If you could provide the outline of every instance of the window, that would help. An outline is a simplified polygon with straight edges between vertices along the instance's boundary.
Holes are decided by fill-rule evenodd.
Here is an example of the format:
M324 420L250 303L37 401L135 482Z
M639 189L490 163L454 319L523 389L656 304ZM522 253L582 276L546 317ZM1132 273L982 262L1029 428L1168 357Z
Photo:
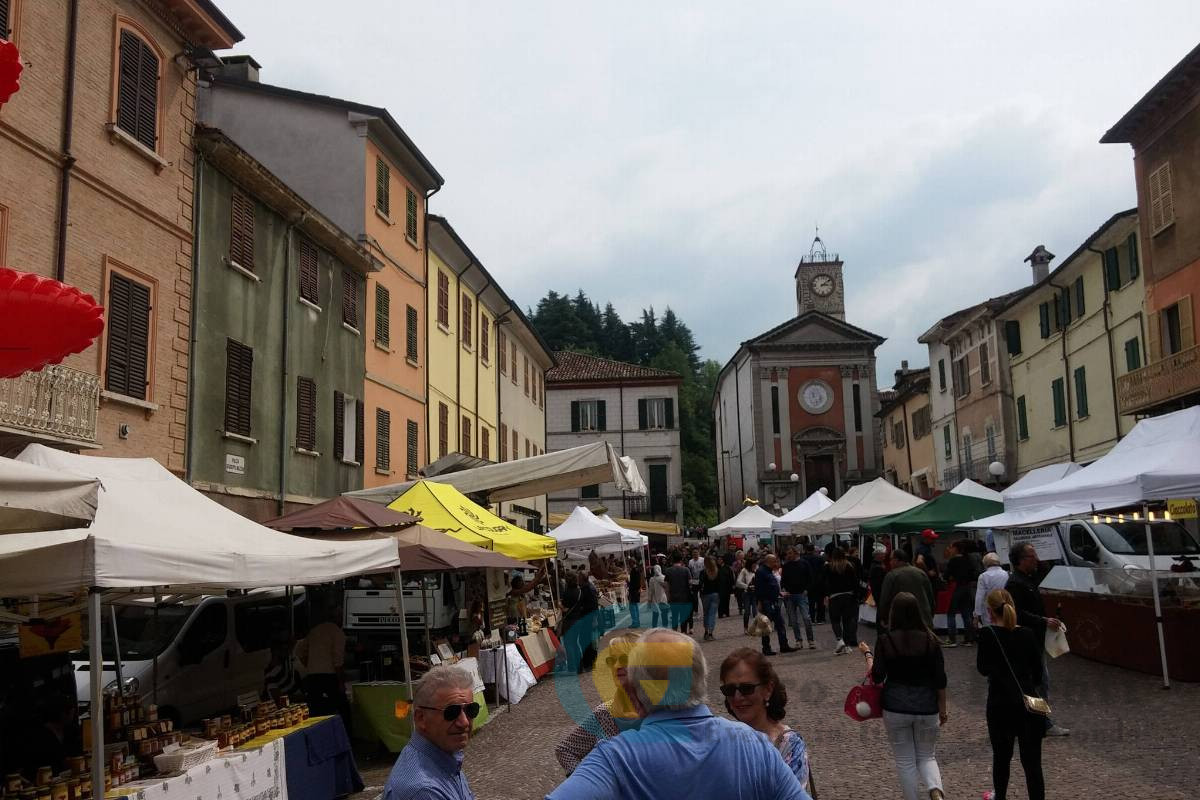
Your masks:
M1142 362L1139 338L1135 337L1126 341L1124 346L1127 371L1133 371L1140 368Z
M1066 424L1066 417L1067 413L1066 409L1065 388L1063 379L1059 378L1052 381L1052 396L1054 420L1053 427L1057 428Z
M664 429L674 429L674 398L643 398L638 400L639 430Z
M229 259L233 264L249 271L254 271L254 239L255 231L254 202L243 192L234 189L231 200L231 233Z
M592 484L581 487L580 492L580 498L586 500L600 499L600 488L599 484Z
M481 360L487 364L490 360L490 320L486 315L481 313L480 318L479 347Z
M971 390L970 383L969 353L960 359L954 362L954 379L956 396L963 397L969 394Z
M406 187L406 236L416 244L418 237L418 202L416 193L410 188Z
M499 361L499 370L501 374L506 374L508 365L506 336L503 332L497 331L497 346Z
M985 428L985 437L986 441L987 457L989 465L997 460L997 452L995 430L993 426L987 425Z
M12 29L15 25L13 11L14 9L11 0L0 0L0 39L12 40Z
M512 385L516 386L518 384L517 363L517 349L515 341L510 343L511 365L511 370L510 372Z
M319 305L319 288L318 255L316 246L306 238L300 236L298 246L299 292L301 298L315 305Z
M931 407L927 404L912 414L912 437L915 439L920 439L928 436L931 431Z
M313 453L316 449L316 388L315 381L311 378L300 376L297 380L297 411L296 434L296 448Z
M982 342L979 347L980 371L980 375L981 385L987 385L991 382L990 369L990 357L989 348L987 342Z
M253 349L233 339L227 339L226 390L225 394L224 431L246 437L251 436L251 397L253 366Z
M1019 355L1022 351L1020 322L1016 320L1005 321L1005 332L1008 354L1011 355Z
M462 344L469 348L473 346L472 327L472 321L473 303L469 296L463 294L461 298L461 317L460 334Z
M287 630L291 621L286 596L252 602L241 602L234 606L235 637L244 652L251 653L268 649L281 630ZM308 629L308 621L303 606L298 599L296 610L296 629L299 634Z
M1103 257L1103 261L1106 289L1111 292L1116 290L1122 286L1120 272L1119 255L1117 247L1112 247L1105 250Z
M375 341L384 347L390 346L390 291L382 285L377 283L375 289Z
M779 395L779 387L774 385L771 388L771 408L772 430L775 435L779 435L781 431L780 422Z
M444 272L438 271L438 277L437 300L437 323L444 328L449 328L449 278Z
M1029 431L1026 402L1026 398L1022 395L1017 398L1016 402L1017 410L1018 438L1023 441L1029 440Z
M539 406L543 411L545 407L545 388L544 373L538 373L537 380L540 388L539 397Z
M1082 275L1074 281L1075 318L1082 318L1085 314L1085 298L1084 281Z
M418 470L418 461L419 431L417 422L407 419L406 464L407 475L416 475Z
M1049 338L1051 331L1049 303L1044 302L1039 304L1039 325L1040 335L1043 340Z
M449 410L446 404L439 402L439 425L438 430L439 458L445 456L448 451L448 426L449 422L448 418Z
M1088 416L1088 405L1085 367L1081 366L1074 370L1074 382L1076 406L1076 415L1078 419L1082 419Z
M1137 236L1135 232L1131 232L1128 237L1126 243L1126 248L1128 268L1131 281L1138 277L1140 269L1139 264Z
M1171 170L1169 162L1165 162L1150 174L1148 181L1149 188L1151 235L1156 235L1171 225L1175 219L1173 203Z
M120 30L118 59L115 125L150 151L156 151L158 138L158 96L161 60L155 48L131 29L123 26Z
M898 449L903 449L905 445L904 424L902 420L893 423L892 430L892 441L894 446Z
M507 425L501 423L499 430L499 446L500 450L499 455L499 461L504 462L508 460L508 430Z
M152 296L152 287L114 271L110 272L107 303L107 322L105 368L105 390L141 400L147 399L149 367Z
M376 156L376 196L375 207L377 211L385 217L390 217L390 169L383 159Z
M376 470L382 472L390 472L390 412L384 409L376 408Z
M952 438L950 426L946 426L943 428L944 450L944 456L947 461L952 457Z
M861 385L855 382L852 386L852 396L854 427L856 432L862 432L863 428L861 401Z
M526 439L524 441L524 450L525 458L529 458L531 455L531 444L530 440Z
M524 389L524 394L529 397L530 394L530 366L527 354L522 354L524 381L523 385Z
M361 401L335 390L334 395L334 457L344 463L360 465L364 459L364 406Z
M1161 311L1161 342L1164 357L1178 353L1184 348L1183 326L1184 320L1180 310L1181 303L1177 303ZM1188 319L1188 328L1192 320Z
M513 428L511 438L511 459L516 461L519 457L518 447L519 441L518 432Z
M343 269L342 274L342 320L344 324L356 330L358 329L357 302L357 280L353 273L348 270Z
M602 400L571 401L571 432L606 431L605 408L606 402ZM639 401L639 407L644 401Z
M490 430L486 427L482 427L480 433L480 457L486 460L490 460Z
M460 429L461 431L459 452L467 455L471 455L471 439L472 427L471 420L464 415L461 419Z
M947 387L946 382L946 378L945 359L939 359L938 364L939 392L945 392Z
M962 464L969 469L969 468L973 461L972 454L972 448L973 444L971 435L968 433L964 433L962 437Z
M406 358L414 363L418 361L418 313L416 308L412 306L406 306Z

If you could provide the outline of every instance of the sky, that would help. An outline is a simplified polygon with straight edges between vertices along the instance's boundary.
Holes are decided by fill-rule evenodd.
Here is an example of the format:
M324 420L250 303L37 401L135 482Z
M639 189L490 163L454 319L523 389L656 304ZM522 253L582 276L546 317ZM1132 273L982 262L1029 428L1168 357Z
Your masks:
M627 322L670 306L693 329L704 356L724 363L742 342L796 315L793 273L819 226L821 238L844 262L847 320L888 339L877 351L879 386L889 387L902 359L925 366L929 356L915 338L946 314L1032 282L1025 256L1041 243L1063 259L1112 214L1137 205L1129 145L1099 145L1098 138L1200 40L1200 2L1159 0L1145 6L1108 0L986 3L782 2L474 2L217 0L247 38L230 52L252 54L262 65L262 81L386 107L447 181L429 209L446 217L515 301L528 308L551 289L611 302Z

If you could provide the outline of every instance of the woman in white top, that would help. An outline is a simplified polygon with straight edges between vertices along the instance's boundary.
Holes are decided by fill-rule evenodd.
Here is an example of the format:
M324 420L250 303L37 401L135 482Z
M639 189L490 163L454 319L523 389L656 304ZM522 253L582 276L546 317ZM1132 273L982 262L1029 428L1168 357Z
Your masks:
M748 554L742 568L737 576L735 586L742 591L742 610L744 630L748 631L748 626L751 612L755 605L749 587L754 578L756 565L754 557Z
M999 556L993 552L989 552L982 558L982 563L985 568L984 572L979 576L976 591L974 615L980 626L987 625L989 620L988 608L986 602L987 595L996 589L1005 589L1009 575L1002 567Z
M660 565L654 565L653 573L649 581L649 601L652 613L652 627L659 627L661 617L661 626L669 626L669 616L668 595L666 581Z

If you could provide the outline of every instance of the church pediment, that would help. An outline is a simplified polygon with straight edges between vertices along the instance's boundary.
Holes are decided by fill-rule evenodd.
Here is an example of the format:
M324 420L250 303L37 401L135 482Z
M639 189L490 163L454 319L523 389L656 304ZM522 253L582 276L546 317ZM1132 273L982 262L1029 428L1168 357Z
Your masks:
M833 348L851 346L862 346L875 347L884 342L884 338L820 312L808 312L752 339L746 344L762 348Z

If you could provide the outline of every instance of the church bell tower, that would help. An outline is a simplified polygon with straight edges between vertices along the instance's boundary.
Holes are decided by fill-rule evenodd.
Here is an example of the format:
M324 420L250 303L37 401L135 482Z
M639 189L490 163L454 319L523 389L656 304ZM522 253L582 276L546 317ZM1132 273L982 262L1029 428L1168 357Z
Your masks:
M845 306L843 276L843 263L836 253L829 253L818 234L814 238L808 255L801 258L795 272L797 315L812 311L819 311L843 321L845 317Z

